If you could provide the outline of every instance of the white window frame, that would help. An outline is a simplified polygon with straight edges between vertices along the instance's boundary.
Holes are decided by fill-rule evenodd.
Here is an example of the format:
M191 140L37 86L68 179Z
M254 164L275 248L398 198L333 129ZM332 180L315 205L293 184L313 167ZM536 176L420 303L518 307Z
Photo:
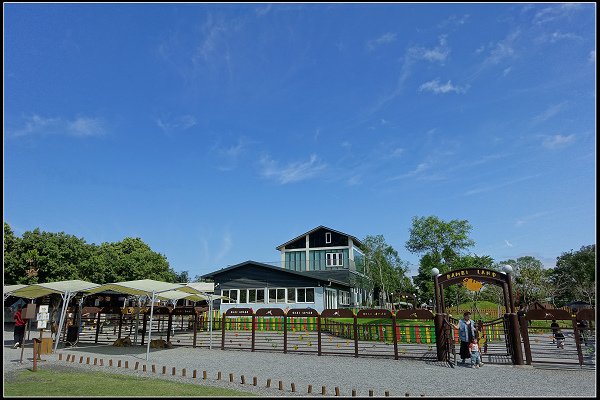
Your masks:
M344 265L344 261L343 252L329 252L331 253L326 253L326 266L329 267L343 267Z
M332 240L331 232L326 232L325 235L325 243L327 244L331 244Z
M265 288L254 288L252 289L247 289L248 291L247 296L247 300L248 304L264 304L268 302L268 295L265 299ZM257 300L257 293L260 291L264 292L263 293L263 300L264 301L260 302ZM255 300L252 302L250 302L250 295L251 291L254 291L255 296Z
M266 291L268 295L267 298L267 302L270 303L287 303L287 293L286 288L275 288L271 287L266 289L268 290ZM274 302L271 302L269 291L271 290L275 290L276 291L275 300ZM283 290L284 291L284 295L282 301L279 301L280 299L277 294L277 290L278 292L279 290Z
M223 299L221 300L223 304L239 304L239 298L240 300L239 294L240 290L238 289L222 289L220 293L224 296L230 297L230 293L233 291L237 292L237 296L234 302L226 299ZM227 290L227 294L223 293Z
M350 305L350 292L340 290L339 293L339 297L338 301L340 305Z
M295 298L296 302L296 303L305 304L314 304L315 302L315 288L313 287L302 287L300 288L294 288L296 296ZM306 301L306 290L307 290L310 289L313 291L313 301ZM299 301L298 290L302 290L303 288L305 291L305 295L304 297L305 301Z

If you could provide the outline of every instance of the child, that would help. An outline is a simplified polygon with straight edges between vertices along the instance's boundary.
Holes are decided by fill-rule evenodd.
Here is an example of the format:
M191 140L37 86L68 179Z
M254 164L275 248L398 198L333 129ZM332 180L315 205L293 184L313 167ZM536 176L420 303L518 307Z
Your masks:
M471 368L480 367L484 365L481 361L481 354L480 356L479 346L476 338L473 338L469 345L469 349L471 354Z
M559 329L558 328L554 336L556 340L557 348L564 349L564 343L565 337L561 330Z

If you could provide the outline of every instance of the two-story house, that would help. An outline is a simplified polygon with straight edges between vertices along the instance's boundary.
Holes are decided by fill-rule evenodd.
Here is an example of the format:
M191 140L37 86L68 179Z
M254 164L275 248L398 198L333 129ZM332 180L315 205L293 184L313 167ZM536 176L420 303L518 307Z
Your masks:
M365 288L368 281L364 273L364 256L361 249L362 243L355 237L324 226L319 226L277 247L281 254L281 266L274 266L253 261L248 261L204 275L201 279L213 279L216 293L223 294L232 300L222 300L220 307L221 313L232 307L250 307L254 309L265 307L296 308L312 308L320 312L327 308L353 307L363 305L372 294Z

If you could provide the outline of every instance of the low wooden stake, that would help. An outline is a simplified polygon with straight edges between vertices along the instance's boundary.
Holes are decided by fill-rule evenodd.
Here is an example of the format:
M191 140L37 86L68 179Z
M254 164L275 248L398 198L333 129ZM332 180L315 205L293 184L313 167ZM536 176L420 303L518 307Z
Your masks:
M176 372L176 368L174 367L172 367L172 375L175 376Z
M271 384L271 379L269 379L271 378L267 379L266 386L268 388L270 388Z
M257 377L253 377L253 386L257 386Z
M61 356L63 356L61 352L59 355L59 361L61 361L63 357Z
M390 395L389 391L385 391L385 397L389 397Z
M166 374L166 366L163 366L162 369L162 374Z
M196 379L197 377L197 371L195 368L193 371L193 379Z
M335 387L335 396L339 396L340 395L340 391L339 387Z
M283 390L283 382L280 380L278 384L278 388L279 390Z
M308 385L307 393L311 394L312 392L312 385Z
M152 366L152 372L155 373L156 373L156 366L154 363ZM144 364L144 372L146 371L146 367Z
M134 368L136 370L138 370L139 365L139 361L136 361Z
M222 374L220 370L217 375L217 380L221 380L222 376Z
M109 359L109 367L112 367L113 365L113 360L111 359Z
M234 378L232 373L229 373L229 381L232 382L233 382Z
M321 395L326 395L326 388L327 387L323 386L322 387Z
M184 367L182 370L182 376L185 377L186 375L186 370Z
M203 378L201 379L206 380L207 378L207 371L203 370Z
M291 390L292 392L296 392L296 387L294 383L291 383Z
M88 364L89 366L90 362L90 357L86 357L86 364Z
M102 357L100 360L100 366L104 366L104 363Z
M79 363L82 363L83 361L83 356L80 356Z
M121 360L118 360L118 362L117 367L120 368L121 366Z
M143 364L142 367L142 371L145 372L147 371L147 367L146 364ZM153 372L156 372L154 368Z
M408 393L409 392L405 393L405 397L409 397L411 395Z
M126 360L125 363L124 367L127 369L128 369L128 360Z
M241 384L245 384L245 379L244 375L241 375Z
M97 360L98 362L97 357L96 358L95 356L93 365L97 365Z
M373 390L369 390L369 397L373 397L374 395L374 391Z
M356 390L354 389L353 388L351 394L352 392L352 397L356 397L357 395Z

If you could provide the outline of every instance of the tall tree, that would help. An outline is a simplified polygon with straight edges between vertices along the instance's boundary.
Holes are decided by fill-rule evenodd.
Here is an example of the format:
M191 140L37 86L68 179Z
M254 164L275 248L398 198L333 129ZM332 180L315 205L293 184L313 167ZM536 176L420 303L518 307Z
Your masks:
M367 236L363 241L363 247L365 258L365 262L367 275L370 279L376 292L380 294L380 306L390 301L389 293L404 291L410 290L410 280L405 280L408 269L408 264L400 258L397 251L385 241L383 235Z
M500 263L500 265L510 265L513 269L514 285L516 289L516 295L518 303L525 305L530 304L535 301L545 300L547 296L545 288L548 282L549 277L548 272L544 269L541 261L531 256L523 256L515 260L511 259Z
M561 283L565 285L565 289L557 298L558 305L563 305L571 301L578 300L585 300L593 304L595 303L596 273L596 261L595 244L591 245L583 246L577 251L564 252L561 256L557 257L556 267L552 271L551 281L555 283Z
M413 280L418 288L422 301L430 301L434 296L433 282L431 276L431 269L435 267L442 273L459 268L469 260L461 260L460 256L462 251L474 246L475 242L468 237L472 228L467 220L453 220L446 222L435 216L421 217L414 216L412 220L409 239L406 243L407 250L413 253L422 254L418 274ZM456 290L462 290L451 286L445 296L449 299L456 299Z
M21 238L16 237L8 224L4 222L4 284L27 284L65 280L80 279L100 284L121 281L141 279L153 279L171 282L175 282L177 275L170 267L164 255L155 252L139 238L126 238L120 242L98 245L85 243L85 240L62 232L58 233L44 232L38 228L24 233Z

